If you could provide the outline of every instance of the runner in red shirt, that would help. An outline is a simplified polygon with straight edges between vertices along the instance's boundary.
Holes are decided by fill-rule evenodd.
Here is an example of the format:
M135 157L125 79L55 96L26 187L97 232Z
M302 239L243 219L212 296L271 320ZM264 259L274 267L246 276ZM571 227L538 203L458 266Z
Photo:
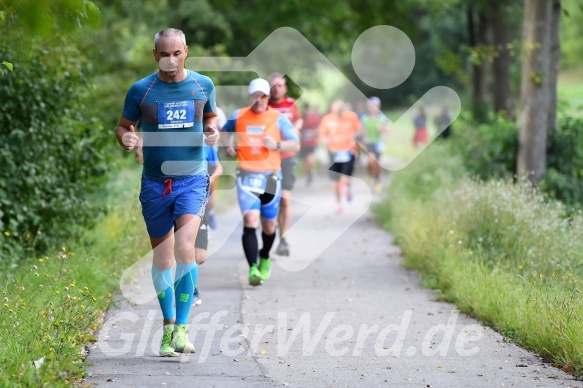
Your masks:
M282 190L280 208L278 216L278 220L280 235L280 241L275 253L282 256L289 256L289 247L285 237L286 232L289 228L291 217L291 193L295 180L295 167L297 163L295 152L281 152ZM269 100L269 106L287 115L295 129L295 135L298 136L299 132L303 125L303 120L296 105L296 100L290 97L286 97L287 89L286 80L282 74L278 73L274 73L269 76L269 82L271 86L271 92Z

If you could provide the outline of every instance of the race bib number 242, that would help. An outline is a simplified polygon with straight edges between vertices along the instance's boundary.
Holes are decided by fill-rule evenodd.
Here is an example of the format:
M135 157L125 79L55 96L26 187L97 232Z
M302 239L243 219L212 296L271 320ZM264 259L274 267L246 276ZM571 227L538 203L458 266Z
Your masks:
M179 128L189 128L194 125L195 109L194 104L194 100L185 100L187 101L165 102L158 102L158 129Z

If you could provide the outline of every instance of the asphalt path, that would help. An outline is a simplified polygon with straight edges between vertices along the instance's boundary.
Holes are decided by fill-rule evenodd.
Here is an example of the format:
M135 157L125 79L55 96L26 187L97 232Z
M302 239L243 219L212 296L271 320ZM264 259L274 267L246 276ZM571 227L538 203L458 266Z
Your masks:
M191 385L216 386L299 386L351 387L355 386L470 387L569 387L583 385L561 370L544 363L539 357L507 341L498 333L457 311L454 305L435 301L435 291L421 288L417 274L403 267L399 248L393 244L391 235L373 222L371 204L378 200L363 180L354 179L352 203L346 202L343 214L336 214L330 180L322 173L309 188L303 179L298 179L293 194L294 223L288 237L292 252L289 257L274 257L273 276L261 286L251 287L247 281L248 269L241 246L241 217L236 205L218 215L218 228L212 232L208 261L199 268L199 287L203 303L190 310L190 337L196 348L195 354L171 358L158 357L162 316L151 283L148 254L134 266L132 281L127 283L116 307L110 309L87 358L89 375L85 382L101 387L150 387Z

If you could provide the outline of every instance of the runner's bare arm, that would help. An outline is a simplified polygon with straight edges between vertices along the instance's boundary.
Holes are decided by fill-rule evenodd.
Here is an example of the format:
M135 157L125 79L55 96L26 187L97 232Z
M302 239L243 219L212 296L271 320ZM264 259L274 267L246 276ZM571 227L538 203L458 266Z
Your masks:
M278 150L284 152L295 152L299 151L300 147L300 143L295 140L285 140L277 142L270 136L264 136L264 145L266 149L273 150Z
M300 118L294 122L293 123L295 135L299 137L300 132L303 127L303 122L304 122L303 118Z
M298 152L300 148L300 144L298 141L292 140L285 140L280 142L280 151L287 152Z
M143 149L142 142L143 144L143 139L140 137L136 146L136 153L135 160L138 164L142 164L143 162Z
M131 121L122 116L116 128L116 136L119 144L128 152L132 151L138 142L139 138L135 131L135 126L137 123L137 121Z
M213 112L207 112L203 113L203 127L206 131L207 126L213 126L217 128L218 128L218 118L217 114L214 110Z
M382 124L380 129L381 133L386 135L387 134L389 133L389 125L388 121L387 121Z
M233 133L225 131L226 130L221 130L222 135L221 138L222 143L225 148L226 152L229 156L234 157L237 155L236 149L233 145Z
M218 118L217 113L213 111L214 112L207 112L203 114L203 130L205 134L205 143L210 146L214 146L218 143L220 136L218 128Z
M364 135L364 133L363 128L360 122L360 120L356 119L354 122L354 140L358 139L359 137Z
M328 146L329 140L329 133L327 127L325 126L320 125L319 129L319 133L320 141L326 146Z

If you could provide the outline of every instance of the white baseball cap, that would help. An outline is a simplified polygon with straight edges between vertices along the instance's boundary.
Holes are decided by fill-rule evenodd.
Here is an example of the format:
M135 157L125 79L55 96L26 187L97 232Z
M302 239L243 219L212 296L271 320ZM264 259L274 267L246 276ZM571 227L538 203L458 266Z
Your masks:
M250 95L256 92L260 92L264 94L265 95L269 95L270 93L270 86L267 80L261 78L257 78L257 79L252 80L249 85L248 90L249 95Z
M369 98L370 103L374 104L375 106L380 107L381 105L381 101L378 97L374 96L373 96Z

